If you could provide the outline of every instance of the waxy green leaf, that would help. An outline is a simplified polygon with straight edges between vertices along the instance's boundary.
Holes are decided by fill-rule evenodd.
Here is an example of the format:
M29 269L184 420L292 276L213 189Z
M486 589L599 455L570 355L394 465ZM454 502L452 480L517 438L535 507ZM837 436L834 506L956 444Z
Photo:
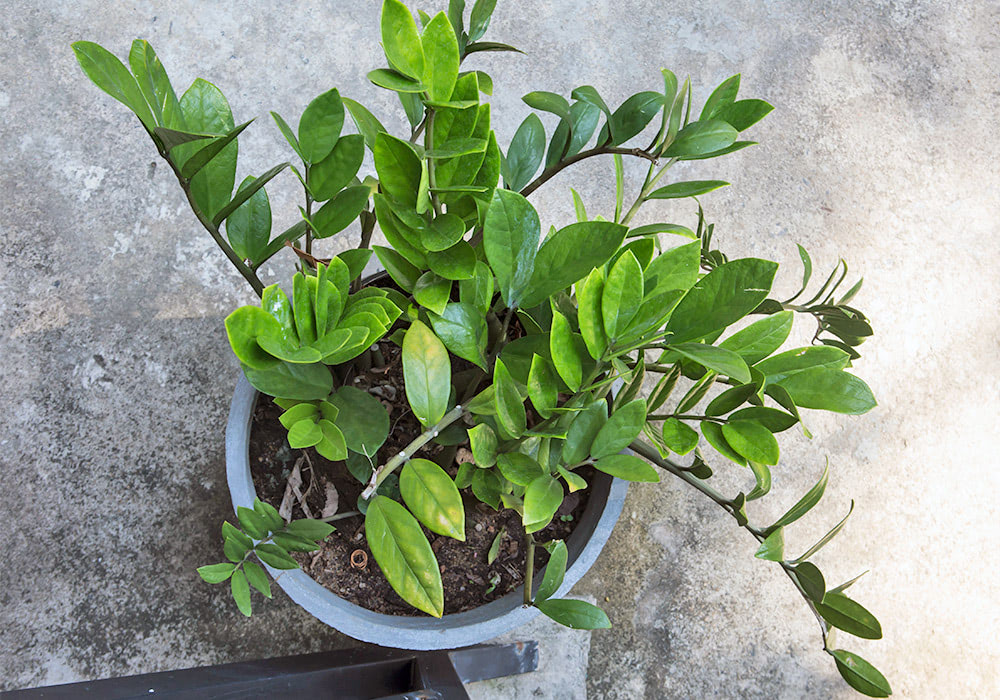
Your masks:
M647 195L646 199L675 199L693 197L708 193L729 185L728 182L711 180L713 181L692 181L675 183L658 189Z
M497 460L497 466L503 476L512 483L524 486L528 486L536 479L544 474L544 470L535 459L519 452L499 454Z
M668 418L663 422L662 431L662 438L665 445L672 451L680 455L687 454L697 446L699 438L697 432L688 425L675 418Z
M316 400L325 398L332 388L332 376L329 369L324 364L294 364L280 362L272 367L265 369L258 369L242 364L244 374L251 385L259 391L267 395L300 400Z
M496 464L498 440L496 434L489 425L482 423L468 429L471 451L476 464L479 468L488 468Z
M563 460L569 466L583 461L590 454L592 446L596 437L608 420L608 408L605 400L601 399L588 405L578 412L570 425L563 451Z
M558 386L555 372L551 362L538 354L533 354L528 377L528 395L535 409L542 418L549 418L553 413L558 401Z
M648 463L642 459L633 455L619 454L612 454L599 459L594 463L594 467L598 470L624 480L636 482L660 482L659 473Z
M191 195L201 212L211 219L229 203L235 182L238 142L233 140L192 178L189 186ZM180 100L186 126L195 132L228 134L235 126L228 101L217 87L199 77L183 95ZM170 158L180 167L202 147L197 143L182 145L171 151Z
M452 281L438 275L432 271L428 271L419 277L414 286L413 296L420 305L437 314L444 313L450 297L452 286Z
M783 344L790 333L793 322L794 312L785 310L766 317L746 327L719 343L719 347L735 352L740 355L747 364L754 364L766 358Z
M242 570L233 572L231 579L231 592L235 602L240 612L247 617L251 616L252 610L249 587L245 573Z
M641 431L646 418L646 405L645 400L640 398L627 403L612 414L596 435L590 448L590 454L592 458L597 459L615 454L626 448L638 435Z
M607 348L607 336L605 332L601 305L605 282L603 270L596 267L582 283L578 283L576 291L578 307L578 321L581 333L588 351L592 358L598 360L602 358Z
M566 318L559 311L552 309L552 323L550 337L550 352L556 371L572 392L576 392L580 388L583 376L582 360L578 352L571 328Z
M494 397L497 417L501 426L514 437L520 437L526 429L526 416L524 404L515 383L502 359L497 358L494 368Z
M680 130L672 144L662 154L669 157L699 156L715 152L733 145L738 135L738 131L727 122L717 119L692 122Z
M203 580L211 584L221 583L229 579L235 568L236 564L225 562L216 564L198 567L197 571Z
M494 194L484 222L483 247L494 273L498 289L508 307L513 307L519 304L530 283L540 238L540 224L537 213L528 201L519 194L499 188Z
M445 346L429 328L419 321L414 321L404 336L402 351L402 359L407 399L414 413L424 426L429 426L439 422L446 412L451 389L451 366Z
M756 552L754 556L760 559L772 561L782 561L784 558L784 545L783 528L778 528L765 538Z
M452 302L447 304L442 315L430 314L429 317L435 333L452 353L473 363L486 370L487 364L485 353L487 338L487 328L485 319L472 304L460 302Z
M549 544L550 559L546 565L541 583L534 596L534 604L547 600L556 594L564 579L568 558L568 550L563 540L557 540Z
M702 421L700 425L701 431L704 436L709 443L715 450L728 459L742 466L746 466L746 459L732 448L732 447L725 438L722 428L719 424L708 421Z
M632 251L627 251L612 267L606 279L602 296L601 309L605 332L611 343L616 339L620 331L624 331L638 311L643 299L643 271Z
M343 386L330 396L329 402L339 410L336 421L339 428L343 431L347 446L354 452L373 458L388 436L390 427L389 416L383 404L378 399L367 392L351 386Z
M881 698L889 697L892 693L890 685L886 679L877 669L864 659L850 652L838 649L829 652L835 659L838 671L847 683L856 690L870 697Z
M560 624L573 629L610 629L611 624L606 614L599 608L585 601L569 599L551 599L536 603L536 607L545 615Z
M510 190L519 191L528 183L537 170L543 159L545 147L545 131L541 121L537 115L532 113L522 123L515 133L505 159L503 175Z
M226 231L227 237L234 250L241 258L255 261L260 259L270 237L272 218L269 200L265 189L259 188L240 206L232 212L226 221ZM253 186L256 178L249 176L239 186L236 196Z
M427 90L427 85L418 80L415 80L394 70L388 69L377 69L370 71L367 75L368 79L375 85L383 88L401 93L420 93Z
M690 342L668 345L669 350L691 360L708 369L723 375L732 377L743 384L751 381L750 371L746 364L738 354L716 346Z
M365 517L365 536L374 558L393 589L409 604L435 617L441 617L443 613L443 588L436 558L416 519L403 506L384 496L377 495L368 505Z
M777 384L786 390L797 406L854 415L866 413L877 405L871 390L863 380L844 371L825 368L810 368L794 374L782 380Z
M305 109L300 120L298 130L298 140L301 151L308 163L318 163L328 156L338 141L344 123L344 108L338 90L334 88L316 97Z
M772 525L765 530L765 534L769 534L779 528L790 524L796 521L804 515L818 503L825 491L829 475L829 464L827 464L821 477L817 483L791 508Z
M822 601L815 604L817 610L826 622L835 627L855 636L867 639L882 639L882 629L877 619L867 610L862 606L842 593L827 592Z
M777 267L775 262L751 258L730 261L715 268L693 286L674 310L667 327L674 334L669 340L674 344L697 339L729 326L755 309L766 297L769 292Z
M400 492L406 505L422 524L433 532L465 542L465 515L461 495L451 478L440 466L426 459L417 458L409 460L404 466L399 477Z
M797 373L808 369L819 368L838 370L845 368L850 362L850 356L844 351L835 347L819 345L789 350L756 363L755 368L762 372L767 378L768 385L781 383L786 379Z
M448 19L446 13L442 11L435 15L425 27L421 42L424 59L423 81L428 87L427 92L431 101L446 102L451 97L458 76L460 59L458 43L455 32Z
M561 504L564 496L563 488L558 480L549 475L541 475L528 484L524 496L524 510L522 521L528 534L542 529L549 523Z
M537 305L557 292L566 288L589 275L593 269L601 266L611 258L621 245L627 230L625 226L605 221L591 221L572 224L559 230L547 237L538 250L528 291L524 294L523 307L530 308Z
M309 168L307 182L316 201L327 201L352 181L358 172L364 157L364 138L357 134L349 134L338 139L335 145L326 157Z
M779 446L772 433L762 425L753 421L743 420L735 420L722 425L722 430L728 444L741 455L751 461L773 466L779 461Z
M385 133L379 133L376 137L373 153L374 163L382 190L399 202L409 207L415 207L421 175L421 161L410 144ZM378 220L385 233L384 216L379 215ZM398 246L390 241L398 251Z
M84 41L79 41L72 44L72 48L83 71L98 87L133 111L147 129L151 132L157 126L157 122L136 79L118 58L96 43Z
M409 9L400 0L384 0L381 13L381 36L383 49L390 65L411 78L420 79L424 76L425 60L421 40L413 17Z

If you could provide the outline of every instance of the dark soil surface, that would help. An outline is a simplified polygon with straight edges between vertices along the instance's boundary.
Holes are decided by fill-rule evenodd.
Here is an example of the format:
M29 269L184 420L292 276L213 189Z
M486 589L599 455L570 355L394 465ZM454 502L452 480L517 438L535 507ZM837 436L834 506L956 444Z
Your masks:
M466 511L466 542L462 542L424 530L439 561L444 591L444 611L447 615L472 609L510 593L523 582L526 555L520 516L510 509L496 512L476 499L467 488L462 492ZM255 412L250 444L250 467L258 496L278 509L284 497L288 480L297 464L301 477L300 490L310 511L309 516L318 518L328 504L328 491L335 488L339 514L354 510L363 486L348 470L345 462L330 462L312 450L291 450L286 439L286 431L278 420L281 410L266 396L260 396ZM421 614L406 603L392 589L372 557L365 538L363 517L358 515L333 522L337 529L323 544L317 553L292 553L307 574L344 599L371 610L387 614L413 616ZM390 342L382 342L387 368L345 377L346 382L381 398L389 411L391 425L390 436L377 455L377 465L400 450L422 431L406 403L399 349ZM568 495L553 522L534 536L538 542L567 538L587 505L589 490ZM443 464L452 477L456 474L455 448L430 443L419 455ZM498 555L492 564L487 564L489 549L500 532L502 536ZM536 547L535 570L539 570L549 558L543 547ZM292 518L307 517L296 497ZM580 469L580 475L589 480L591 473Z

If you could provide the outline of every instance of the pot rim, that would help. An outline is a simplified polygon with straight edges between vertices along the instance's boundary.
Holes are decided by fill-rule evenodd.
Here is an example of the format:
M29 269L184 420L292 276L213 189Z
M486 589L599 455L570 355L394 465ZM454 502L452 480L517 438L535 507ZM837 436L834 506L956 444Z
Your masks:
M341 632L361 641L388 647L421 650L446 649L481 643L526 623L539 614L538 608L523 605L523 586L498 599L466 612L447 614L440 618L425 616L396 616L372 611L345 600L317 582L301 569L278 570L264 564L276 583L298 604L315 617ZM595 562L621 513L629 482L597 472L590 486L592 492L587 508L567 542L569 562L563 582L553 597L564 597ZM240 506L252 508L256 494L249 467L249 442L254 410L259 394L241 373L232 400L226 432L226 455L227 479L234 511ZM542 579L541 572L536 578L536 587Z

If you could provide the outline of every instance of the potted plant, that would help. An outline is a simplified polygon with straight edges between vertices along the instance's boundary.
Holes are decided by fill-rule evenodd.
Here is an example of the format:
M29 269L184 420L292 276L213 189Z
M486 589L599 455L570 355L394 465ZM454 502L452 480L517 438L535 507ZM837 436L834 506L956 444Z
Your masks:
M227 461L237 523L223 523L225 561L198 569L208 583L228 582L239 611L251 615L251 587L271 597L268 573L306 609L352 636L389 645L432 649L483 641L540 612L569 627L593 629L611 626L598 606L562 597L596 557L621 509L627 481L654 482L665 472L702 492L756 539L758 557L779 565L819 620L824 647L849 685L870 696L889 696L889 682L869 663L832 643L835 628L870 640L882 637L878 620L844 593L853 581L829 588L810 557L839 532L846 518L799 557L784 553L783 531L821 500L829 472L782 517L766 526L750 524L745 504L767 494L780 453L776 433L806 428L800 408L861 415L876 404L865 382L847 371L871 329L863 313L849 305L861 284L835 296L848 271L841 263L807 302L812 262L800 247L805 272L800 292L782 301L769 296L778 264L756 258L730 259L718 249L700 202L695 224L632 224L644 202L699 197L729 184L715 180L665 181L675 163L720 157L754 144L739 136L773 109L761 99L737 99L739 75L720 84L699 111L693 108L690 83L663 69L663 90L638 92L613 111L591 85L565 95L531 91L523 101L557 121L549 135L537 113L526 118L504 150L491 128L491 76L463 65L476 52L518 50L484 38L495 2L451 0L447 12L414 15L398 0L383 0L380 32L388 66L369 72L372 84L397 93L412 130L392 136L366 107L330 88L311 101L294 128L272 111L293 158L234 187L239 135L251 122L236 125L223 92L200 78L178 98L151 46L137 39L128 55L129 68L96 43L72 45L87 77L133 111L174 173L198 219L261 300L226 318L227 336L242 369L227 432ZM612 156L616 210L593 217L573 189L577 223L547 229L527 197L565 167L594 156ZM301 220L274 236L266 185L288 169L304 192ZM361 577L322 585L299 569L324 556L333 541ZM260 283L259 266L288 247L298 262L287 288ZM745 468L753 486L729 498L709 485L713 470L733 467ZM817 326L811 346L783 350L796 316L812 317ZM626 157L649 163L643 186L629 203L622 177ZM360 231L359 246L324 259L319 248L350 227ZM383 273L365 279L363 272L376 261ZM375 172L361 172L368 152Z

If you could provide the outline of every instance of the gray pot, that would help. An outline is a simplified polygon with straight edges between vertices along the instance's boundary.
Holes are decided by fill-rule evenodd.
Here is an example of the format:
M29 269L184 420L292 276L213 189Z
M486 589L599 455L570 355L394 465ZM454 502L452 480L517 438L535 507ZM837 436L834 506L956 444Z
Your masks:
M436 618L425 616L404 617L377 613L348 602L322 586L301 570L281 571L266 567L279 586L297 603L314 616L339 631L359 640L387 647L421 650L448 649L481 643L513 629L533 619L539 612L536 608L524 606L522 588L473 610ZM628 482L597 472L590 485L592 495L576 528L568 540L569 563L564 580L555 597L565 596L593 564L607 540L621 512L628 487ZM234 509L239 506L252 507L256 494L249 467L249 443L251 424L258 393L242 375L237 384L230 411L226 434L227 478Z

